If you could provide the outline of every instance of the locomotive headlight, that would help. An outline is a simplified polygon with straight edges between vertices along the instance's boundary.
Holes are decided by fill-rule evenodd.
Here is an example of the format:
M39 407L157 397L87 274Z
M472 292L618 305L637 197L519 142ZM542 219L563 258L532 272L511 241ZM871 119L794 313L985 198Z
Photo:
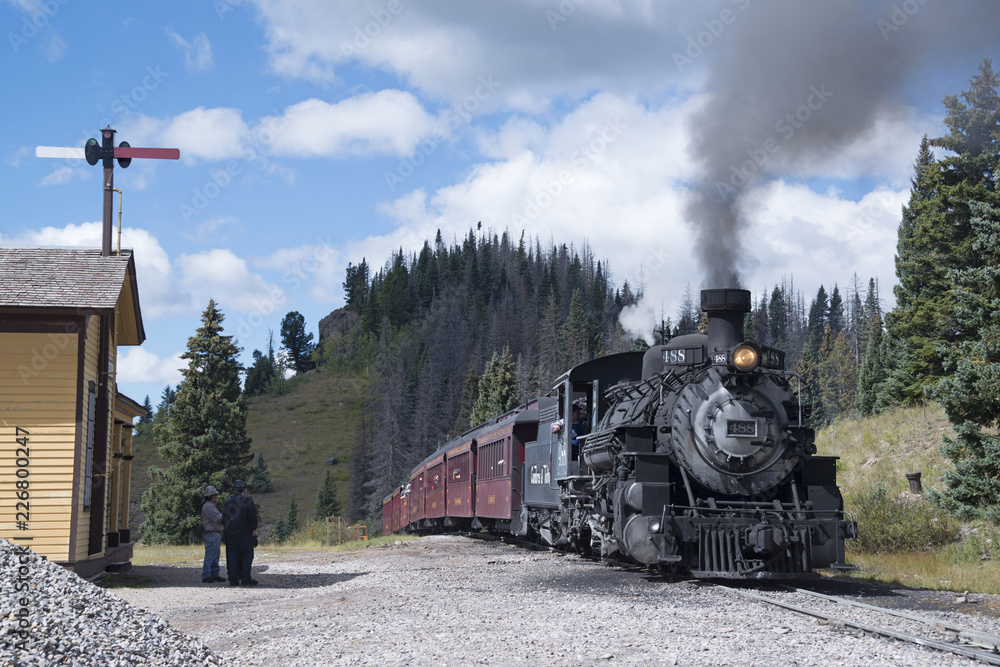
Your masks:
M760 355L755 345L744 343L735 347L731 354L732 365L739 371L748 372L753 370L759 365L760 359Z

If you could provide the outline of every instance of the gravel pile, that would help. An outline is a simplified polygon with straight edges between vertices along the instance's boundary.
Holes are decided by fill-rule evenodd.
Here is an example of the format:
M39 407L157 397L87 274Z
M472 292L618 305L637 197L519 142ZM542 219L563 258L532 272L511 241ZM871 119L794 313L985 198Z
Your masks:
M689 583L673 583L645 572L620 569L570 556L453 536L434 536L351 553L309 552L271 554L259 549L253 573L261 585L252 589L199 585L196 567L139 567L140 572L155 579L151 588L122 590L120 594L206 642L215 652L243 665L277 666L348 665L767 665L971 665L968 659L894 641L845 633L805 616L739 597L731 591ZM995 617L981 623L996 630Z
M175 630L165 621L136 608L105 590L21 547L0 538L0 666L36 666L50 665L120 667L139 665L214 666L227 664L200 641Z

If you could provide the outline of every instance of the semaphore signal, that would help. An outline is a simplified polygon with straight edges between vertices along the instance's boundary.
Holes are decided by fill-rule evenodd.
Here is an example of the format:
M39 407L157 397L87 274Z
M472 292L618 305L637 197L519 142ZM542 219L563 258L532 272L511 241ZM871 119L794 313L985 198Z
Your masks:
M86 159L91 166L103 161L104 172L102 232L102 256L109 256L111 252L113 198L113 170L115 159L121 168L127 168L133 158L170 159L175 161L181 156L178 148L150 148L132 147L125 141L114 147L114 138L116 131L109 126L101 130L102 142L92 138L87 141L84 148L36 146L36 157L67 159Z

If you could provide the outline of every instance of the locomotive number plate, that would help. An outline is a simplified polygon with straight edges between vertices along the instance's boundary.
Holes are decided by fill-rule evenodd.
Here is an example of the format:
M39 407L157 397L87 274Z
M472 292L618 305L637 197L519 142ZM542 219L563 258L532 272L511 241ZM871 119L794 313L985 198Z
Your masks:
M732 437L758 437L758 422L755 420L727 420L727 436Z
M699 347L695 348L683 348L663 349L662 354L664 364L681 365L699 365L703 363L704 357L702 348Z

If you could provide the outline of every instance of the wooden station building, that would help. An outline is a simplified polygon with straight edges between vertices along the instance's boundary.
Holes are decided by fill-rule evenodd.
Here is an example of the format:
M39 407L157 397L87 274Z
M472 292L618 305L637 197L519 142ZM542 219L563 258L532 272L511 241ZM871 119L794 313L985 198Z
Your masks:
M139 345L145 340L132 251L115 254L97 249L0 249L0 537L26 547L85 576L131 560L132 550L128 508L134 419L145 414L143 407L115 390L118 346Z

